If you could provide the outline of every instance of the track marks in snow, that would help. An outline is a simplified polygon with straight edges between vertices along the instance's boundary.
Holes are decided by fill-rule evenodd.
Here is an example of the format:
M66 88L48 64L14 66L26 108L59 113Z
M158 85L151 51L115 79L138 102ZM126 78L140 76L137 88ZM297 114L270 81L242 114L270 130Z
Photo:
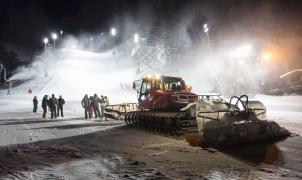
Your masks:
M103 152L95 147L92 152L90 148L85 150L85 145L81 145L76 140L66 142L57 144L52 143L51 145L45 144L41 145L37 143L30 144L16 150L17 147L12 147L8 149L2 149L0 160L0 167L7 167L0 169L0 178L4 179L8 178L13 179L43 179L47 178L54 179L127 179L140 178L144 179L156 177L162 178L164 177L160 172L155 169L148 167L145 163L129 159L129 157L111 152Z

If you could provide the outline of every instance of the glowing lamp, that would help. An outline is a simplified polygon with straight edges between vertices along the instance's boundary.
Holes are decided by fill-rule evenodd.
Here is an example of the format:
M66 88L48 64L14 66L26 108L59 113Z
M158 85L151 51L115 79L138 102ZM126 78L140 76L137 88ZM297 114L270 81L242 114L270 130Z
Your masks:
M116 30L117 29L113 28L111 30L111 35L114 36L116 35Z
M57 38L57 34L56 33L52 33L52 39L56 40Z
M44 38L43 41L46 45L49 41L48 38Z
M272 58L272 54L267 52L262 55L262 59L266 61L270 61Z
M139 35L138 34L134 34L134 42L136 45L139 41Z

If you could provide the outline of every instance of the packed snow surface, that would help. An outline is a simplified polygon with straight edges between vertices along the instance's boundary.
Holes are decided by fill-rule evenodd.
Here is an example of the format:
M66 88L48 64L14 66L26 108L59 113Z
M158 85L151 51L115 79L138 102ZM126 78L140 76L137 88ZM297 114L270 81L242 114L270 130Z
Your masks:
M45 95L55 94L57 97L61 95L68 101L78 101L82 99L86 93L91 97L95 94L108 96L111 103L128 102L133 102L136 98L136 92L131 89L132 83L135 78L135 73L130 57L126 55L112 55L112 52L96 53L85 51L69 49L64 49L56 56L51 56L39 58L29 68L20 68L18 73L14 75L11 80L29 78L30 80L18 87L11 89L11 94L19 97L26 94L30 88L33 91L32 96L37 95L40 100ZM2 92L4 95L6 92Z

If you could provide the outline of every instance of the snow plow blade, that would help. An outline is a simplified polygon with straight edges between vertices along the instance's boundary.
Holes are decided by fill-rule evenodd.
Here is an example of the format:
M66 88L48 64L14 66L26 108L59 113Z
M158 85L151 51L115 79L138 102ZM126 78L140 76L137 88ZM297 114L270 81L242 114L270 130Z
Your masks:
M196 117L198 129L198 133L189 133L185 134L185 139L193 146L200 146L204 148L211 147L217 148L237 144L247 143L260 140L275 140L287 137L292 133L279 126L276 122L266 120L266 109L262 103L258 101L248 101L248 96L244 95L240 97L233 96L229 103L222 100L213 101L201 100L196 101ZM232 104L232 100L238 101Z
M125 118L126 113L134 111L137 111L138 108L136 107L138 106L137 103L122 103L124 104L120 104L110 105L106 106L104 114L105 114L105 117L115 119L122 120L126 119Z

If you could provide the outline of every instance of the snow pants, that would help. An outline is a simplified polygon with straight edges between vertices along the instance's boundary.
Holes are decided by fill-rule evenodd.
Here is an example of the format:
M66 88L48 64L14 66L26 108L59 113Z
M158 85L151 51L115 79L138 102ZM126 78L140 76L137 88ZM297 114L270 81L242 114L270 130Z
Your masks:
M36 113L37 111L37 104L34 104L33 112Z
M89 106L89 110L88 108L89 112L89 118L92 118L93 114L94 108L93 106Z
M61 113L61 117L65 117L63 115L63 106L59 107L58 106L57 113L58 118L60 115L60 111Z
M104 115L105 110L105 106L101 106L101 117L105 118L106 121L105 113Z
M94 107L94 110L95 118L100 118L101 117L100 114L100 108L98 107Z
M56 113L57 108L56 107L52 107L51 109L50 107L51 113L51 119L55 118L56 120L57 116L57 111Z
M47 112L47 106L43 106L42 109L43 107L43 118L46 118Z
M85 119L89 118L88 117L89 109L89 107L84 107Z

